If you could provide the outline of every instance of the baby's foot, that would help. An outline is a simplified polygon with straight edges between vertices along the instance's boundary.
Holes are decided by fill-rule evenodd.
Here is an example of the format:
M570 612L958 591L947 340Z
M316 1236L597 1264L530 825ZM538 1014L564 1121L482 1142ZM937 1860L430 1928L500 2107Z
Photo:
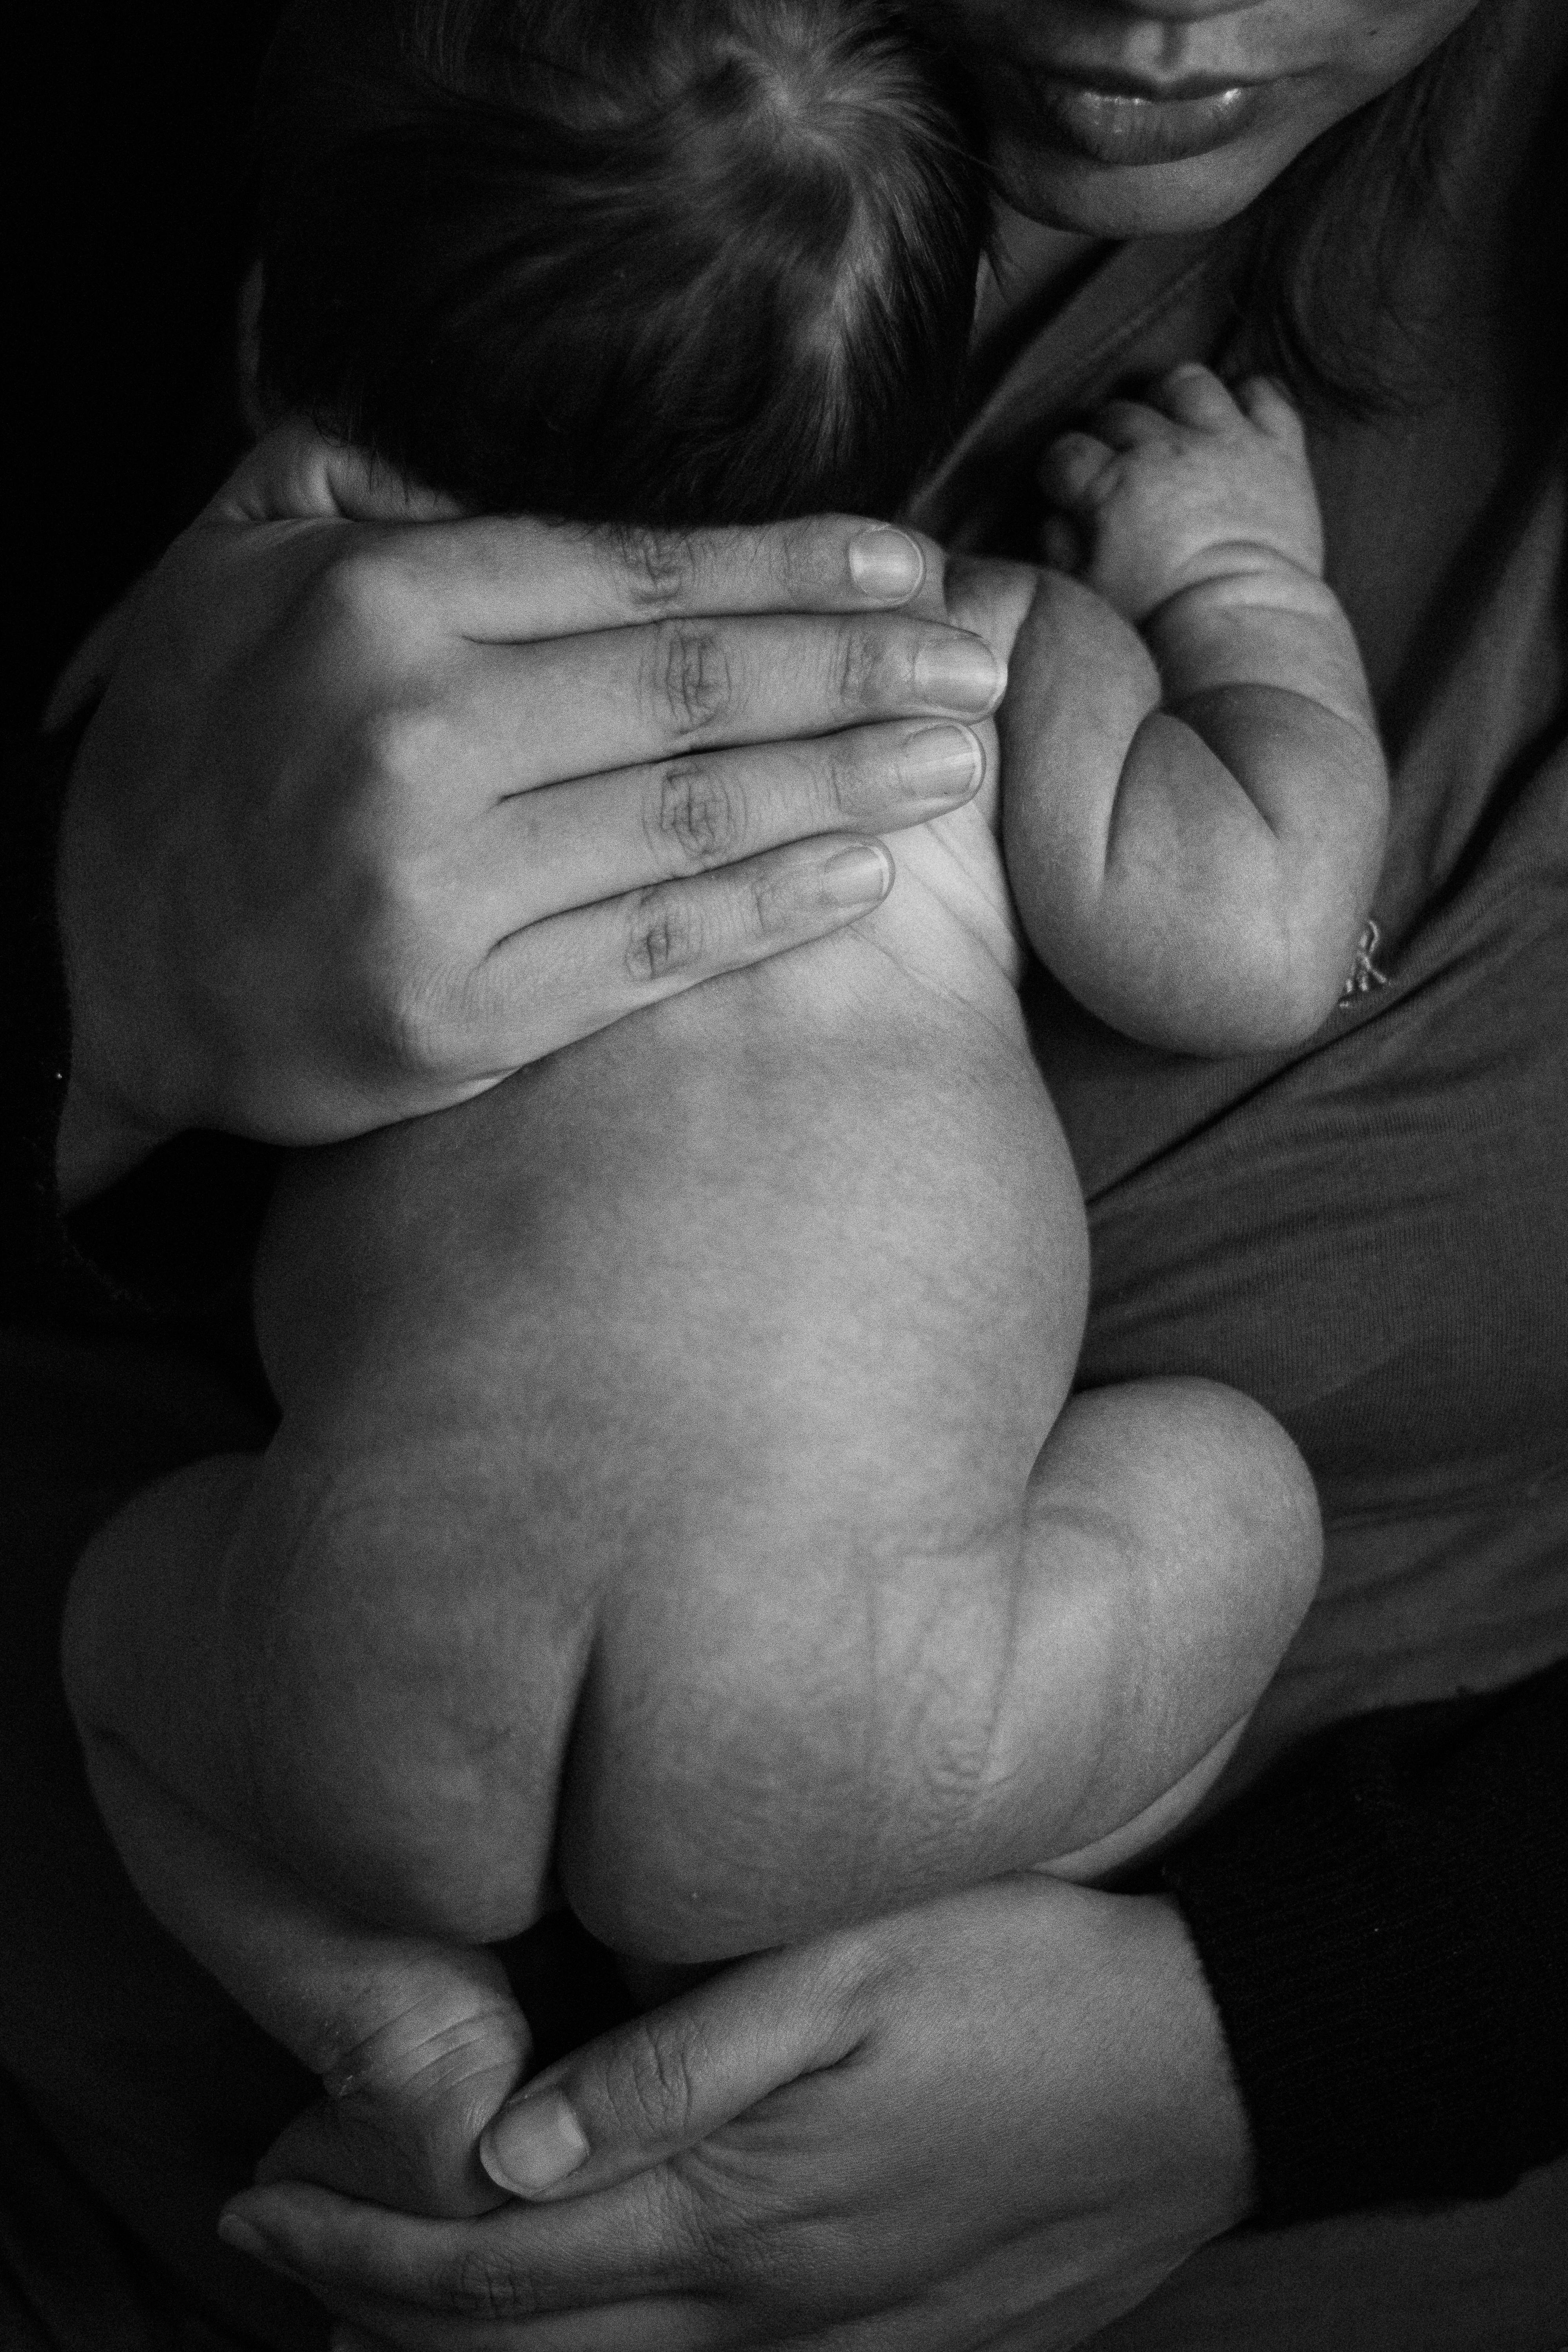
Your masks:
M331 1979L313 2059L333 2054L322 2078L326 2099L296 2118L262 2159L258 2182L300 2178L424 2216L462 2217L480 2213L505 2200L479 2161L480 2135L526 2074L530 2037L498 1958L489 1951L446 1947L365 1931L357 1975Z
M1298 412L1275 384L1261 376L1243 383L1234 395L1209 369L1194 363L1179 366L1155 384L1146 401L1113 401L1092 419L1090 429L1066 434L1047 450L1039 478L1057 512L1047 528L1047 554L1058 569L1072 570L1134 625L1141 625L1174 594L1217 579L1280 569L1321 580L1323 556L1321 522Z

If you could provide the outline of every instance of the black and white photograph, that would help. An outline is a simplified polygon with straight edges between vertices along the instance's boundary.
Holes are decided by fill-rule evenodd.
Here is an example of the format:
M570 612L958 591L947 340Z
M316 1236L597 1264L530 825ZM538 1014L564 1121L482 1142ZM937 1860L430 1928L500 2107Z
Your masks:
M57 0L13 51L12 597L0 919L0 2352L1568 2352L1568 6L1563 0L226 0L208 10Z

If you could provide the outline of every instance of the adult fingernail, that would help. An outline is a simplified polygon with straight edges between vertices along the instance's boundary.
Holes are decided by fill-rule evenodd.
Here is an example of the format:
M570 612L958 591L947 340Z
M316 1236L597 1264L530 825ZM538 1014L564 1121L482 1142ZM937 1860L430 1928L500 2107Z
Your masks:
M999 697L1006 677L1002 666L985 645L974 638L954 635L930 643L917 655L914 681L921 698L932 706L980 713L988 711Z
M823 898L832 905L872 907L885 898L894 878L891 860L887 852L872 845L857 845L832 856L821 869L820 885Z
M480 2158L488 2176L499 2186L520 2197L535 2196L557 2184L581 2167L590 2153L589 2144L568 2102L558 2094L548 2093L520 2099L499 2115L480 2139Z
M926 570L923 553L917 542L902 531L891 526L881 526L858 535L849 545L847 558L852 582L864 595L880 600L902 599L913 593L921 585Z
M955 803L973 793L984 774L984 756L979 739L967 728L956 725L937 725L922 729L909 736L903 747L903 774L909 787L937 803Z

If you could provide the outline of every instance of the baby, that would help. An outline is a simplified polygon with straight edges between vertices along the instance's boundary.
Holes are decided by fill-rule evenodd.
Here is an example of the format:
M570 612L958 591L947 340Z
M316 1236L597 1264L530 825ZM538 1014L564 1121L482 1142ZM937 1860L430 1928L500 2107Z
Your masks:
M119 1740L163 1787L371 1920L476 1943L513 1936L563 1891L598 1936L645 1960L711 1962L1027 1864L1103 1871L1166 1832L1213 1778L1310 1598L1320 1560L1315 1499L1294 1447L1259 1407L1199 1381L1070 1393L1087 1302L1086 1221L1065 1141L1027 1048L1020 936L1105 1021L1173 1050L1231 1055L1288 1046L1328 1017L1351 961L1382 854L1385 776L1351 631L1322 580L1320 523L1297 418L1279 393L1185 369L1054 447L1046 478L1085 551L1078 574L929 557L925 609L983 637L1011 669L973 801L900 839L891 894L851 930L647 1010L443 1115L293 1160L278 1190L257 1278L258 1327L283 1421L264 1460L235 1468L220 1556L89 1554L67 1623L67 1681L88 1745ZM963 93L910 26L869 0L311 0L285 22L265 114L259 389L273 410L304 407L469 506L656 524L728 522L838 508L894 514L951 417L984 223Z

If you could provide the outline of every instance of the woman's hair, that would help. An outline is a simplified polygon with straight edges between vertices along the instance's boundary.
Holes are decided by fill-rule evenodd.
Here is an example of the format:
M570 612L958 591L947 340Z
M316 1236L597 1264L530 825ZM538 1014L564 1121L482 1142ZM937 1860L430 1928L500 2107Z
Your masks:
M259 391L268 409L300 408L468 507L639 523L740 522L834 509L893 512L952 425L987 209L974 124L962 83L897 9L875 0L295 0L268 60L258 111Z
M1498 49L1497 7L1482 0L1421 66L1377 100L1320 136L1256 203L1250 261L1237 291L1247 364L1277 373L1301 402L1323 414L1365 417L1408 411L1442 389L1452 319L1432 289L1446 280L1432 260L1459 230L1452 176L1465 148L1465 117ZM1522 301L1533 299L1533 279L1552 268L1541 247L1562 230L1543 215L1517 223L1510 267Z

